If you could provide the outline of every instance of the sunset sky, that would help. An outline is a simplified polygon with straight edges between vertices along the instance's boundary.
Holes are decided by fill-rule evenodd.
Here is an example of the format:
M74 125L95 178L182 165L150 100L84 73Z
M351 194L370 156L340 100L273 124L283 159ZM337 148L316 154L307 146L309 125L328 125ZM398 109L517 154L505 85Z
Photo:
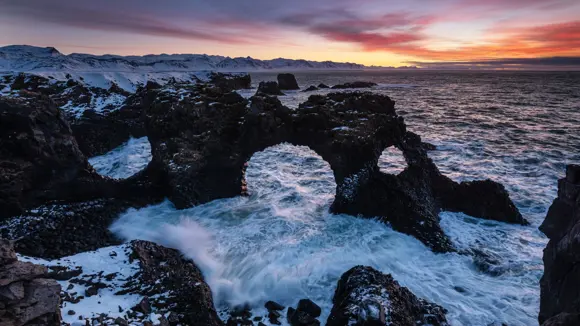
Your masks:
M370 65L394 66L418 64L424 66L463 63L478 64L490 62L521 64L580 65L580 0L415 0L401 1L379 0L295 0L290 2L270 0L215 0L207 1L185 0L103 0L95 1L73 0L0 0L0 45L23 44L55 47L63 53L77 52L98 54L201 53L235 56L250 56L262 59L281 57L355 62Z

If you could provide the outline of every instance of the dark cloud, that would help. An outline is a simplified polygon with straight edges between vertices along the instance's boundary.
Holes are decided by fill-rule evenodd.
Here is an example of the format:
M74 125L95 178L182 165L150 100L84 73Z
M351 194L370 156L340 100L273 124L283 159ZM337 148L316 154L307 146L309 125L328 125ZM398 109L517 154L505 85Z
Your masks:
M548 69L558 69L563 68L567 69L574 68L580 68L580 56L576 57L554 57L532 58L508 58L472 61L444 61L432 62L412 61L407 63L426 68L435 68L439 69L448 68L460 68L493 69L507 68L512 69L516 69L520 68L525 69L533 68Z

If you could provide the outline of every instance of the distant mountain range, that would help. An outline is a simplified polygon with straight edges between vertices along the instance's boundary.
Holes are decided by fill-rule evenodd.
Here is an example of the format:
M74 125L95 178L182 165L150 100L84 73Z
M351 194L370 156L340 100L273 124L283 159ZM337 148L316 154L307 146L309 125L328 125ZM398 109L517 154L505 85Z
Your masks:
M53 47L39 47L23 45L0 46L0 71L13 72L52 72L63 71L98 72L181 72L209 70L227 72L243 72L272 70L345 70L380 69L398 69L391 67L370 67L353 63L341 63L329 61L317 62L317 61L286 59L281 58L269 60L261 60L248 57L238 57L234 58L214 55L196 54L169 54L135 56L102 55L80 54L74 53L66 56ZM414 67L403 67L403 69L417 69Z

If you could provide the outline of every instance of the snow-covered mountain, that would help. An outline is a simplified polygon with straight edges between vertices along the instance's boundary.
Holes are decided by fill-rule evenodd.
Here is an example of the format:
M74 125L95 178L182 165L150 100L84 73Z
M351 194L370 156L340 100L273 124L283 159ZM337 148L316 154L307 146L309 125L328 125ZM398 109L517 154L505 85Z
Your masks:
M320 62L314 61L286 59L281 58L270 60L261 60L248 57L241 57L233 58L221 56L198 54L166 54L138 56L96 55L75 53L68 55L63 54L53 47L44 48L25 45L0 46L0 71L19 72L58 72L63 71L96 72L186 72L208 70L227 72L245 72L265 70L339 70L362 69L368 68L363 65L351 63L340 63L329 61Z

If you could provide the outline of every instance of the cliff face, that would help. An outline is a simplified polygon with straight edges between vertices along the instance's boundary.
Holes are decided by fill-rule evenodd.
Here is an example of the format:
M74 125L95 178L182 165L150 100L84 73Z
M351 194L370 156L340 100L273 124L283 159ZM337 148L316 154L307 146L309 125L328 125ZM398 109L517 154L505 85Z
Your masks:
M18 261L11 241L0 239L0 325L7 326L37 325L56 326L60 325L60 307L59 309L61 287L55 280L47 278L47 267L26 262Z
M566 172L566 177L558 181L558 197L554 200L540 229L550 239L545 249L543 258L545 269L544 274L540 282L541 288L541 299L539 319L540 324L549 325L579 325L575 322L580 320L580 181L580 165L568 165Z

